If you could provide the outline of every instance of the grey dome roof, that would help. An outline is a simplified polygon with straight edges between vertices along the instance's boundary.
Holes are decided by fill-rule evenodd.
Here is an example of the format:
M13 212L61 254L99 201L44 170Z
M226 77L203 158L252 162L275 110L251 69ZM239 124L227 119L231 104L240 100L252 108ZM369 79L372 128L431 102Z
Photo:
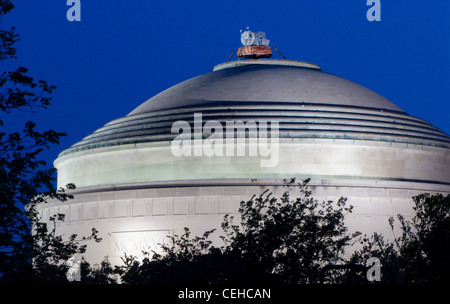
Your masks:
M145 102L127 116L147 113L157 110L196 106L208 104L237 104L246 103L250 105L256 104L263 105L267 103L280 103L296 105L303 103L314 104L323 104L364 107L397 111L402 111L401 109L380 95L360 85L337 76L322 72L315 68L307 68L295 65L246 64L229 68L224 68L189 79L164 91Z
M202 112L204 121L209 120L225 121L250 120L279 120L281 138L320 138L355 139L400 142L446 147L450 148L450 137L424 120L409 116L397 106L378 94L362 86L348 80L323 72L317 66L296 61L272 60L259 60L254 61L233 62L216 66L215 71L195 77L180 83L156 95L139 106L126 116L112 121L74 145L61 154L104 146L171 140L178 134L171 134L171 125L178 120L192 122L194 113Z

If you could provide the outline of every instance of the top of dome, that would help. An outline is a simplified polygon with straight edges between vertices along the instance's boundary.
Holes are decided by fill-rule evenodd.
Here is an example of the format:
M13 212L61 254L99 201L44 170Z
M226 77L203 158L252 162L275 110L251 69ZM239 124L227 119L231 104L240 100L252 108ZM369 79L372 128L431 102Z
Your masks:
M194 113L202 113L205 120L216 120L221 122L229 120L276 120L280 124L280 138L309 138L356 139L407 143L446 147L450 148L450 136L423 120L410 116L397 106L382 96L356 83L322 71L318 65L299 61L283 60L260 60L235 61L217 65L213 71L184 81L156 95L139 106L126 116L112 121L63 152L60 156L72 152L99 147L160 141L171 141L176 135L171 132L172 123L179 120L193 121Z
M267 103L279 103L297 105L304 103L311 104L321 104L362 107L403 112L400 108L378 94L362 86L348 80L321 71L317 65L298 61L284 60L243 60L226 63L216 66L213 72L207 73L190 79L180 83L158 94L145 102L132 111L128 116L148 113L156 110L171 109L203 105L225 105L246 103L263 105Z

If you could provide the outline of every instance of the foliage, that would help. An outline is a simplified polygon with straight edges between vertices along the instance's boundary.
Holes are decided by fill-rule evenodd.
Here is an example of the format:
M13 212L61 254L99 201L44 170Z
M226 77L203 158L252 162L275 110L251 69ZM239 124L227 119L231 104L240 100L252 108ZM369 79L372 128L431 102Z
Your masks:
M185 228L184 234L171 236L169 244L160 244L163 254L156 253L144 252L144 258L140 263L136 257L126 255L123 259L125 266L120 268L121 278L124 283L133 284L165 284L169 283L174 284L179 284L220 283L220 273L230 266L224 258L219 249L212 246L212 242L208 238L213 230L205 232L202 236L198 236L191 238L189 229Z
M450 196L423 194L413 197L415 216L410 220L406 220L402 215L398 215L401 233L393 242L376 233L370 237L366 236L360 238L361 249L357 250L347 259L344 254L358 237L359 233L348 234L344 222L345 215L352 211L352 207L346 207L344 197L335 202L319 202L312 197L307 185L310 180L305 180L302 184L298 184L301 196L291 200L289 190L278 199L267 191L246 201L241 202L239 224L232 216L226 215L222 224L224 246L215 248L209 238L213 231L209 231L199 237L191 237L190 229L186 228L184 234L170 237L170 244L162 244L162 254L145 252L145 258L139 262L136 257L128 256L124 258L125 266L121 267L122 282L132 284L173 283L181 284L204 283L228 283L232 284L269 283L291 284L320 282L321 272L329 266L337 266L327 272L327 282L340 283L368 283L366 276L366 263L372 256L380 259L382 266L382 283L440 283L449 282L448 261L450 238L449 212L450 208ZM392 217L389 222L393 231L395 222ZM287 186L292 187L292 181Z
M87 284L115 284L118 282L120 275L119 276L120 271L119 271L111 265L106 257L100 264L96 264L92 266L82 258L81 263L80 272L81 270L80 277L80 283Z
M35 112L40 109L46 109L50 104L51 94L56 87L43 80L37 81L28 75L28 69L19 66L16 70L3 72L0 78L0 216L0 282L37 282L41 283L58 282L67 282L66 274L68 267L67 262L69 258L84 253L86 247L78 242L90 239L98 241L97 232L94 228L90 237L78 239L74 234L66 240L56 234L57 223L64 220L64 215L58 214L49 217L53 227L41 222L36 207L50 199L65 200L73 198L62 189L57 190L53 185L55 169L46 169L46 162L39 158L43 151L60 142L65 133L52 130L38 131L36 123L28 121L21 130L7 131L7 121L19 121L19 114L23 112ZM0 30L0 60L16 59L16 50L13 44L20 39L14 28L7 30ZM10 0L0 0L0 18L15 7ZM74 185L67 185L67 189L74 189ZM95 269L91 269L92 275L95 274Z
M343 221L345 214L352 211L352 207L346 207L346 198L340 198L335 204L331 201L319 202L312 197L307 185L309 179L298 185L301 196L291 200L288 190L279 199L266 191L259 196L254 196L248 201L242 201L239 210L241 216L239 225L234 223L234 217L226 215L222 224L224 234L222 238L225 245L220 248L213 247L208 238L212 231L208 231L201 237L190 238L189 229L185 228L185 233L181 236L172 236L170 245L162 245L163 255L156 254L150 259L149 255L140 263L131 257L126 258L123 278L125 283L194 283L310 283L317 283L320 279L320 270L325 264L342 262L345 248L355 239L358 233L349 235ZM294 179L286 186L291 188Z
M58 222L63 222L65 215L61 213L50 217L48 222L52 224L50 228L47 223L41 222L35 207L36 203L45 203L45 199L40 195L37 199L33 199L27 207L27 214L31 221L31 226L34 230L30 241L32 250L27 257L27 260L31 260L32 270L30 277L33 282L46 283L57 283L68 282L67 273L70 267L70 259L73 257L81 257L86 250L86 245L80 245L80 241L93 240L100 243L101 239L97 235L98 231L92 228L92 234L88 237L83 237L78 240L76 234L71 235L66 241L62 236L57 234L56 230Z
M239 211L241 215L241 226L230 225L230 221L226 220L223 225L229 245L225 252L243 264L247 270L247 275L253 280L257 279L257 273L268 274L279 283L311 283L318 282L320 278L320 270L325 264L342 262L345 249L359 233L349 235L344 224L344 218L345 214L352 212L352 207L346 207L346 199L342 197L335 203L331 201L319 201L313 198L308 188L309 178L298 185L301 195L291 200L289 191L284 192L280 200L265 192L258 197L254 197L250 200L242 203ZM293 181L287 185L290 187Z
M16 58L16 50L13 45L19 40L18 36L15 32L15 27L8 30L4 30L0 29L0 60L3 60L11 58ZM2 15L6 14L12 10L14 6L10 0L0 0L0 20L1 22Z
M400 225L401 236L394 238L393 242L386 242L381 236L375 235L370 238L365 237L362 242L363 247L353 254L352 261L361 262L371 256L378 257L383 265L388 265L393 268L396 274L396 282L403 283L450 283L450 263L448 259L450 252L450 195L444 196L440 194L433 195L425 193L413 197L413 209L416 215L410 220L406 220L403 215L398 214L397 218ZM389 220L393 233L395 221L393 217Z

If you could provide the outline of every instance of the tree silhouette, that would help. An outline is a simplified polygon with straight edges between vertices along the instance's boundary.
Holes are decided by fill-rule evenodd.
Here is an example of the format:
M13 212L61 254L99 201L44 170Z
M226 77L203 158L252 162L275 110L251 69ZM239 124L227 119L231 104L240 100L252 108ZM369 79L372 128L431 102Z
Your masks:
M370 237L365 236L362 241L363 247L352 255L351 262L363 262L371 256L378 257L383 265L388 265L396 272L396 283L428 283L450 283L450 263L448 259L450 252L450 195L434 194L424 193L412 198L415 215L411 220L407 220L403 215L397 215L397 219L400 224L401 235L397 237L391 242L384 240L383 236L375 234ZM395 221L391 216L389 222L394 232Z
M203 236L191 238L189 229L185 227L185 232L182 236L174 235L168 245L162 245L163 254L155 254L150 258L149 252L141 263L132 257L125 257L122 278L125 283L270 283L290 284L307 283L319 283L321 268L330 263L344 262L344 252L347 246L354 242L359 233L349 234L344 223L345 214L352 212L352 207L346 207L346 198L340 198L337 202L327 201L320 202L312 197L308 187L309 178L301 183L295 184L295 180L291 180L285 187L299 186L301 196L291 199L289 189L279 199L267 191L258 196L253 196L250 200L241 202L239 210L240 216L239 223L235 223L236 219L232 216L226 215L222 224L224 246L216 248L208 238L213 231L206 232Z
M16 70L3 72L0 77L0 216L0 282L67 282L66 273L68 268L67 260L74 255L81 255L85 250L85 246L79 246L79 240L90 239L98 240L95 228L88 238L77 239L76 235L70 236L68 240L64 240L55 232L56 222L64 220L64 215L56 214L49 217L53 227L41 222L35 207L50 198L64 201L73 197L61 189L57 190L53 185L55 178L55 168L46 168L46 162L39 158L42 152L59 142L66 134L52 130L38 131L36 123L31 121L26 122L22 130L6 131L8 122L17 120L21 112L34 112L44 110L50 105L52 92L56 88L43 80L37 81L28 75L28 69L19 66ZM19 36L13 28L7 30L0 30L0 61L16 59L16 51L14 44L19 40ZM10 0L0 0L0 19L15 7ZM73 189L75 185L67 185L68 189Z

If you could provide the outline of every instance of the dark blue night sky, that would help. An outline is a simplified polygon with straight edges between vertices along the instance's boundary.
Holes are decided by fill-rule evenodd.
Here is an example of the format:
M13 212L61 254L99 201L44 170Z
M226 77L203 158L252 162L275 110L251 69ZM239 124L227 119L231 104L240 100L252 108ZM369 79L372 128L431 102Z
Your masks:
M40 111L35 114L16 114L15 124L7 123L12 127L29 119L36 121L42 130L50 128L68 133L59 147L54 147L45 156L50 165L60 152L113 119L125 116L141 103L163 90L189 78L212 71L213 66L226 61L231 52L240 46L240 30L249 26L251 30L266 32L269 40L289 59L312 62L321 66L323 71L349 79L375 91L396 104L409 114L426 120L449 135L450 129L450 1L444 0L381 0L381 22L369 22L366 17L367 9L366 0L219 1L81 0L81 22L69 22L66 17L68 7L65 0L15 0L16 8L2 19L2 27L15 26L22 39L16 45L19 59L2 63L2 72L22 65L30 69L30 75L56 85L52 106L46 111Z

